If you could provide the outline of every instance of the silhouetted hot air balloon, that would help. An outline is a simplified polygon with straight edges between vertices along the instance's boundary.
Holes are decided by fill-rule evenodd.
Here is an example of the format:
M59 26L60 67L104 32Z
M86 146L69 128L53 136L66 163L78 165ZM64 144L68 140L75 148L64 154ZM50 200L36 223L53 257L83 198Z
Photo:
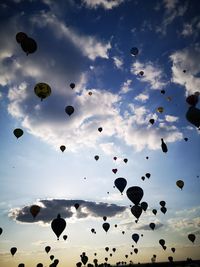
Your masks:
M43 267L43 264L42 263L38 263L36 267Z
M128 188L126 192L128 198L136 205L138 205L140 202L142 198L144 193L143 194L143 190L142 188L137 186L133 186L133 187Z
M186 102L190 105L194 107L195 107L198 102L198 95L194 94L192 95L191 95L186 98Z
M164 239L160 239L159 242L159 244L163 247L165 244L165 240Z
M100 158L98 157L100 156L96 155L94 157L96 161Z
M70 117L74 112L74 107L72 106L66 106L65 111Z
M118 170L116 168L111 170L113 171L112 172L115 174L116 174Z
M71 90L72 89L76 88L75 87L75 83L70 83Z
M17 266L20 267L25 267L25 264L21 263Z
M106 232L109 230L110 226L110 224L106 222L105 223L104 222L102 226L103 228Z
M67 235L63 235L63 239L66 241L68 236Z
M14 256L17 251L17 248L16 247L12 247L10 250L12 256Z
M99 127L98 130L100 132L102 132L103 128L101 127Z
M54 259L54 255L50 255L50 259L53 260Z
M161 94L165 94L165 90L161 90L161 92L160 90Z
M109 247L105 247L105 249L108 253L109 250Z
M186 114L186 119L192 124L198 128L200 127L200 109L199 109L195 107L191 106L191 108L190 106Z
M175 252L175 248L173 247L172 246L171 250L174 254Z
M168 149L166 144L163 139L162 137L161 140L161 147L163 152L166 153L167 153Z
M95 233L95 229L93 227L91 230L92 233Z
M80 203L75 203L74 206L76 210L78 209L80 205L78 204Z
M59 237L64 230L66 226L66 221L62 218L61 218L60 214L58 214L56 219L54 219L51 223L51 227L53 231L56 235L57 236L57 240L59 240Z
M23 130L19 128L17 128L13 131L14 135L18 138L17 139L23 135Z
M149 122L153 125L155 121L154 119L150 119Z
M131 208L131 212L138 220L141 215L142 213L142 208L139 206L135 205Z
M50 246L46 246L45 249L46 253L48 254L50 252L51 248Z
M0 228L0 236L2 234L3 230L4 229Z
M83 251L81 258L82 263L85 265L86 265L88 261L88 257L86 256L84 252Z
M184 182L182 180L178 180L176 183L177 186L182 190L182 189L184 186Z
M123 161L126 163L128 162L128 159L126 158L125 157Z
M139 235L136 233L135 232L132 236L133 241L136 243L137 243L139 239Z
M144 182L145 178L143 175L141 178Z
M163 208L166 204L166 202L164 201L160 201L159 203Z
M146 211L148 207L148 203L146 202L142 202L140 205L144 212L145 211Z
M140 71L139 73L142 77L144 75L144 71Z
M188 234L188 238L193 244L194 242L196 238L197 237L193 234Z
M24 39L23 39L21 43L21 47L24 52L28 55L28 54L33 53L37 50L37 44L35 40L32 38L28 37Z
M165 207L161 207L160 209L163 214L165 214L167 212L167 208Z
M150 173L146 173L145 176L149 179L151 175Z
M149 226L153 231L155 228L155 223L150 223Z
M107 220L107 216L103 216L103 220L106 221Z
M136 56L139 52L138 48L136 47L132 47L130 51L130 52L132 56Z
M116 250L116 248L111 249L113 250L114 253Z
M169 262L173 263L171 262L173 262L173 257L171 256L168 257Z
M157 210L155 209L152 210L152 211L155 216L157 214Z
M22 43L24 40L25 39L28 37L26 33L22 32L18 32L16 35L16 40L18 43Z
M51 87L46 83L37 83L34 88L34 91L37 96L41 99L41 101L51 95Z
M40 206L36 205L32 205L30 208L30 212L32 215L34 219L38 214L40 211Z
M116 187L121 193L122 194L127 184L127 182L125 178L120 177L118 178L114 181L114 183Z
M61 145L60 148L61 151L64 152L66 148L64 145Z
M134 250L135 254L139 253L138 252L138 249L136 247Z

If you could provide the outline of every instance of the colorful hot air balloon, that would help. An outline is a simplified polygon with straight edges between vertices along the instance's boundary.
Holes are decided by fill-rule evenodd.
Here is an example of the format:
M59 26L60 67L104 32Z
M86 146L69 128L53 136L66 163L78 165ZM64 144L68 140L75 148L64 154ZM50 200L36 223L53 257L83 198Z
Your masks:
M184 182L182 180L178 180L176 183L177 186L182 190L182 189L184 186Z
M132 236L133 241L136 243L137 243L139 239L139 235L136 233L135 232Z
M47 97L50 96L51 92L51 88L47 83L43 83L43 82L41 83L37 83L34 88L34 91L37 96L41 99L41 101Z
M40 206L36 205L32 205L30 208L30 212L32 215L34 219L38 214L40 211Z
M114 183L116 187L121 193L122 194L127 184L127 182L125 178L120 177L118 178L114 181Z
M140 202L142 198L144 193L143 194L143 190L142 188L137 186L133 186L133 187L128 188L126 192L128 198L136 205L138 205Z
M17 128L13 131L14 135L18 138L17 139L23 135L23 130L19 128Z
M16 247L12 247L10 250L12 256L14 256L17 251L17 248Z
M106 222L102 224L103 229L107 232L109 230L110 226L110 224Z
M59 237L64 230L66 226L66 221L62 218L61 217L59 213L57 216L58 217L54 219L51 223L51 227L53 231L56 235L57 236L57 240L59 240Z
M60 149L63 153L64 152L66 148L66 146L62 145L61 144Z
M158 107L157 110L157 112L162 113L163 113L164 109L163 107Z
M66 106L65 111L70 117L74 112L74 107L72 106Z
M48 254L50 252L51 248L50 246L46 246L45 249L46 253Z
M194 242L196 238L197 237L193 234L188 234L188 238L193 244Z

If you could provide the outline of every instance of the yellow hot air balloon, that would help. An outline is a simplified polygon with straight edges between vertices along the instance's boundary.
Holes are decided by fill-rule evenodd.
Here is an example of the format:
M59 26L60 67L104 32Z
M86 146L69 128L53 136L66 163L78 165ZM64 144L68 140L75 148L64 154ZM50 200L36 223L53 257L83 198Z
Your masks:
M182 191L183 185L184 187L184 182L182 180L178 180L176 183L176 184Z
M163 113L164 109L163 107L158 107L157 110L157 112L162 113Z
M41 101L47 97L50 96L51 92L51 88L48 84L44 83L39 83L34 87L34 91L37 96L41 99Z

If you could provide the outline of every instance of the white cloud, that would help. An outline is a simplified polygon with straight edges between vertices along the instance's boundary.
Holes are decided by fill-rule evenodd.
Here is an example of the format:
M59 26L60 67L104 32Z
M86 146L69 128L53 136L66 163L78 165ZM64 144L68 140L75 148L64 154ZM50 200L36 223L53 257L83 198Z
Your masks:
M131 68L131 72L136 75L142 70L143 72L144 70L144 74L143 76L139 78L142 82L146 82L149 83L152 89L159 89L165 86L167 82L163 81L163 73L161 69L158 68L160 67L154 66L154 65L151 61L144 63L142 63L137 60L137 61L134 62Z
M200 72L200 64L199 66L200 58L200 48L197 44L195 46L178 51L174 52L170 57L170 58L172 62L172 82L176 83L185 87L187 95L199 91L200 85L200 78L197 76ZM183 73L183 70L186 70L186 73Z
M179 118L175 116L167 115L165 115L165 120L168 122L176 122Z
M123 64L123 60L121 58L117 57L113 57L114 62L115 66L119 69L122 69Z
M111 142L107 143L104 143L100 144L100 148L104 151L105 154L113 156L113 155L117 155L121 154L120 148L117 147L115 143Z
M118 6L125 1L123 0L82 0L84 4L86 4L87 7L91 8L95 8L95 9L100 6L104 8L105 9L111 9Z
M46 26L50 27L52 31L53 31L57 38L62 39L63 39L68 42L72 42L77 48L79 48L81 53L89 58L89 59L94 60L98 57L102 57L103 58L108 59L108 51L111 47L111 46L110 42L106 43L104 43L96 39L95 37L91 36L87 36L80 33L70 27L67 27L64 23L60 21L53 15L49 13L41 13L41 14L37 16L32 18L32 22L37 25L41 27L45 27Z
M193 34L193 29L191 24L187 23L185 23L183 27L182 33L180 33L184 36L189 36Z
M137 95L134 99L138 101L145 102L149 99L149 95L141 93L142 94Z
M124 82L120 90L119 94L125 94L129 92L132 88L130 86L132 82L132 80L128 79L128 80Z

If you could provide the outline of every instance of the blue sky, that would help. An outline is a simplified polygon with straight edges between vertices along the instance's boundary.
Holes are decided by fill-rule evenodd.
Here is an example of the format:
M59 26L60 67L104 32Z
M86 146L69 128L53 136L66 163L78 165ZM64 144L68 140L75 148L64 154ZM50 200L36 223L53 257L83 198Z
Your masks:
M4 230L0 237L0 263L5 267L14 267L21 263L31 267L40 262L46 267L52 263L44 249L48 244L52 248L51 252L59 261L58 267L73 266L80 261L80 254L85 251L91 264L96 256L99 263L104 262L106 256L111 264L121 261L150 262L153 254L157 255L156 261L167 261L169 256L173 256L174 260L184 260L188 257L198 260L200 215L199 183L200 168L199 131L194 125L187 121L185 115L189 107L185 100L187 96L200 91L200 47L199 43L200 23L200 4L198 0L189 1L167 0L157 1L113 0L70 0L64 1L40 0L9 0L0 5L1 22L0 71L0 109L1 137L0 185L0 227ZM130 210L131 203L125 193L130 186L140 186L144 192L143 200L148 203L147 212L143 212L137 224ZM15 37L18 32L24 32L36 41L38 46L37 51L27 56L16 41ZM50 224L59 211L68 224L63 234L69 235L66 240L57 241ZM47 83L51 88L51 95L42 101L34 93L34 85L41 82ZM119 177L123 177L128 181L123 195L114 187L114 180ZM33 222L29 209L34 204L41 206L41 212ZM104 213L111 226L107 234L102 228ZM17 139L12 132L16 127L24 130L23 136ZM64 112L67 105L71 105L76 109L70 117ZM159 203L162 199L166 201L167 213L162 214ZM168 153L163 153L161 149L161 137L168 146ZM131 237L133 233L138 233L141 237L136 245ZM176 185L176 180L183 180L185 184L182 191ZM193 245L187 237L191 232L197 236ZM130 52L132 47L138 47L139 54L133 57ZM163 250L158 242L161 238L165 239L167 248ZM18 247L17 252L13 258L10 253L10 247ZM80 211L75 211L72 202L80 202ZM152 221L157 225L153 232L148 226ZM140 179L147 173L151 174L150 179ZM140 250L137 255L133 252L132 245ZM61 145L65 145L66 149L63 153L59 150ZM163 107L163 113L157 113L157 107ZM152 209L158 209L157 216L153 215ZM117 248L116 252L109 256L113 247ZM76 85L74 89L69 88L72 81ZM149 122L150 118L156 120L152 126ZM95 228L97 235L91 233L91 228ZM172 254L171 247L176 247L176 252ZM94 158L95 154L99 156L98 162ZM104 251L106 246L110 248L109 252ZM102 126L102 132L97 131ZM126 164L124 158L129 159ZM117 169L116 175L112 172Z

